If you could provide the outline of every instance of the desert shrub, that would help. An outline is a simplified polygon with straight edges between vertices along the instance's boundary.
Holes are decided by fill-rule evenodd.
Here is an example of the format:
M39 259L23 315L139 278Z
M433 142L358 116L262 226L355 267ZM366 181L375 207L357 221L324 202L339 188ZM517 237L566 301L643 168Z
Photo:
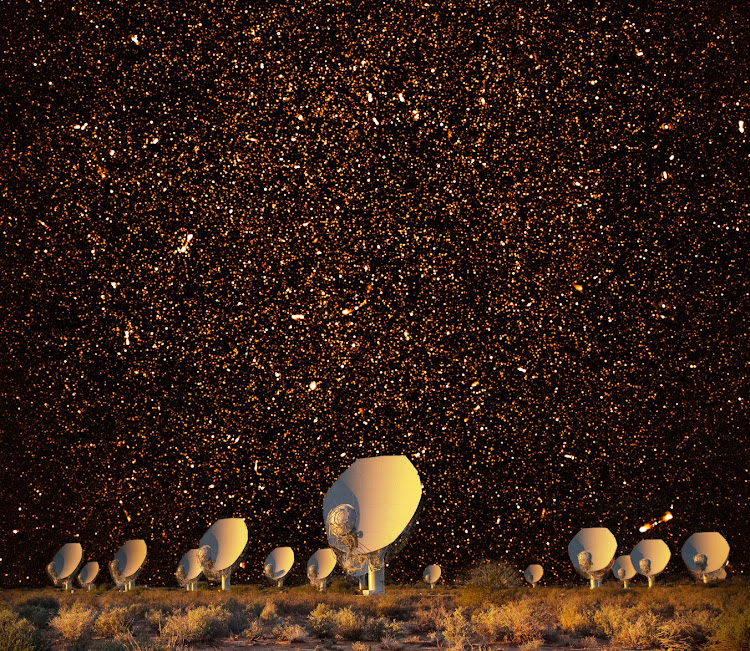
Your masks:
M586 636L580 640L580 646L583 648L599 648L599 643L595 636Z
M470 568L465 580L465 585L470 587L479 588L489 591L493 591L498 589L512 587L517 587L521 585L519 574L515 569L503 561L483 560L478 564Z
M726 612L717 620L714 632L711 636L710 641L712 648L723 651L750 651L750 609L743 612Z
M411 626L414 631L426 633L430 633L441 629L443 621L447 615L445 607L442 603L438 604L431 604L431 608L417 610L411 622Z
M43 597L39 598L33 598L28 600L19 606L18 611L19 617L27 620L40 629L48 627L49 623L59 612L59 604L56 599L50 598Z
M442 636L448 644L449 648L454 650L465 649L469 642L472 632L472 628L471 623L466 619L464 608L458 608L445 617L442 623Z
M249 640L253 641L257 641L262 637L263 633L263 627L261 621L257 618L251 618L248 622L246 627L243 632L243 636Z
M512 602L499 606L491 606L487 609L475 612L472 619L477 633L489 642L495 641L516 643L517 644L540 638L542 629L540 618L535 612L529 600Z
M124 634L131 630L133 625L140 614L140 608L134 604L128 607L116 607L110 608L101 612L95 622L95 630L97 634L106 637L114 637Z
M352 645L352 651L370 651L371 647L368 645L364 643L359 641L355 641Z
M265 621L270 621L278 617L278 610L276 604L272 600L267 600L265 605L260 613L259 617Z
M603 604L598 611L593 612L593 624L597 635L607 639L612 639L617 635L619 630L625 626L630 625L630 610L622 607L610 604Z
M323 638L333 637L334 631L333 613L332 609L322 602L308 615L308 627L315 636Z
M145 618L148 623L154 631L161 632L163 626L166 620L166 615L164 611L160 609L149 609L145 614Z
M362 634L363 639L371 641L380 641L386 636L394 638L401 632L401 627L396 621L387 619L382 617L367 617L365 619Z
M404 648L404 643L396 638L395 636L388 634L383 637L380 642L381 648L390 651L399 651Z
M595 628L595 624L594 620L595 610L580 600L571 597L563 600L558 615L560 624L564 632L579 635L588 635L594 632Z
M537 651L544 643L542 639L532 639L534 640L529 640L523 643L519 647L519 651Z
M661 623L660 618L653 612L647 611L630 620L629 624L619 628L611 640L617 643L628 646L641 647L655 646L658 642L658 637L659 627Z
M333 616L334 634L336 637L348 640L360 640L363 634L365 620L361 614L356 613L349 607L335 611Z
M50 621L50 625L56 632L58 636L64 640L68 645L74 648L86 648L92 637L96 615L95 609L84 606L81 602L77 602L72 607L61 609L58 615Z
M228 611L220 606L197 606L183 614L177 613L167 617L160 634L164 638L174 638L183 643L202 642L209 642L229 634L228 620L230 616Z
M39 631L26 619L19 619L14 613L0 606L0 648L4 651L41 651L49 648Z
M307 637L305 630L300 625L287 622L273 630L278 642L302 642L306 641Z

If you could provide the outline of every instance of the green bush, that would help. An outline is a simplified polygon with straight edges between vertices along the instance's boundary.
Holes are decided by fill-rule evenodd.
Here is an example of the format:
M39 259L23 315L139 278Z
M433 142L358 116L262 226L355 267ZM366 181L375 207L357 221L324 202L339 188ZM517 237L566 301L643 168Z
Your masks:
M718 619L715 630L710 639L712 648L723 651L750 651L750 611L742 612L727 612Z
M313 635L322 638L328 638L333 637L335 628L333 619L334 611L324 603L320 603L308 616L308 626Z

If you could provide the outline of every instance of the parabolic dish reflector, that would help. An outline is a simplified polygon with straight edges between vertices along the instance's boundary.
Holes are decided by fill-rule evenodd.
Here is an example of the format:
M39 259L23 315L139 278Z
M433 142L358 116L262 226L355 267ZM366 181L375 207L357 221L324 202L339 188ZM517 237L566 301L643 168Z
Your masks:
M232 566L245 549L248 541L248 530L244 520L240 518L227 518L219 520L212 525L200 540L199 547L209 546L210 550L210 555L214 571L222 571Z
M113 559L119 563L118 570L123 579L128 579L136 575L145 561L147 554L147 546L145 541L141 539L127 541L118 551Z
M637 573L629 555L622 555L615 560L612 569L614 576L621 580L630 581ZM624 577L619 576L619 569L624 569L625 573Z
M85 587L92 583L96 578L100 569L98 562L89 562L83 567L78 576L78 580L81 585Z
M277 547L268 555L264 563L264 567L270 566L272 574L271 579L278 580L284 578L294 564L294 553L291 547Z
M328 515L333 509L346 505L353 507L359 549L365 553L383 549L395 542L411 522L420 504L422 493L421 483L417 470L404 455L392 456L383 456L358 459L340 476L325 495L323 511L324 522L329 523ZM329 531L329 544L336 547L336 540L331 537Z
M683 545L681 551L681 555L688 569L694 572L700 572L709 573L714 572L723 567L727 560L730 549L729 545L723 536L717 532L700 532L691 535ZM707 560L707 564L706 568L702 570L695 561L695 557L700 554L706 555Z
M185 576L183 580L187 583L190 583L196 580L202 572L202 568L199 559L199 549L191 549L184 555L178 564L178 571L181 567Z
M524 577L527 582L531 584L535 584L542 578L543 574L543 569L541 565L535 564L531 564L525 569L524 573Z
M307 565L308 571L309 573L309 568L314 567L316 571L316 576L319 581L327 578L332 573L335 568L337 560L334 551L328 548L318 550L309 558Z
M423 573L423 580L427 583L431 585L437 583L441 576L441 569L439 565L435 564L431 564L426 567Z
M83 550L80 543L67 543L61 548L53 558L52 563L58 580L65 581L77 570L81 563L83 554Z
M665 542L660 539L650 539L646 540L641 540L633 549L630 554L630 559L635 570L640 573L646 576L659 574L665 569L671 557L671 552ZM641 563L644 559L650 561L650 570L648 573L642 570Z
M597 572L607 569L617 550L617 543L613 534L607 528L600 527L596 528L585 528L579 531L569 544L568 549L570 559L576 570L590 573ZM588 552L591 556L591 566L587 570L581 567L579 557L580 552Z

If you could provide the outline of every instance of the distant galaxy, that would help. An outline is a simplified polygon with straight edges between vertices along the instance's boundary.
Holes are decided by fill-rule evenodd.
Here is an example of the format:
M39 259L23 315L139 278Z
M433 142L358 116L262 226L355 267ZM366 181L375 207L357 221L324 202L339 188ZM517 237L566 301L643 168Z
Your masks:
M0 286L0 586L45 585L45 567L62 543L81 542L85 559L106 566L125 539L145 538L150 550L139 584L173 585L177 562L218 517L244 517L250 530L251 551L232 583L263 582L263 559L276 546L292 546L299 560L288 583L304 583L304 562L325 540L322 505L326 489L357 457L406 453L424 483L424 505L412 538L388 570L395 581L420 581L425 565L439 563L448 582L481 558L504 559L519 569L540 562L549 581L576 580L565 549L578 528L607 525L626 554L643 537L662 537L674 552L667 572L684 573L677 550L693 531L720 531L731 545L730 574L748 572L750 301L750 144L750 14L741 3L476 1L184 3L33 0L3 7Z

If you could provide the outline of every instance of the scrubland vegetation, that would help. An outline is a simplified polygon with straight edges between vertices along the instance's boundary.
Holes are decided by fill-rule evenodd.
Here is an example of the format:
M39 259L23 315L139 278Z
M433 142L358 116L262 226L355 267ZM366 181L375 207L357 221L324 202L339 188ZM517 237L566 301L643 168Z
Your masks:
M389 586L386 596L361 597L342 581L336 581L325 595L307 587L278 590L253 586L234 586L230 594L204 589L192 593L173 589L139 589L125 593L103 587L90 592L77 590L71 595L55 589L0 591L0 650L74 649L151 651L190 648L222 648L286 646L295 649L333 649L365 651L431 648L451 650L496 648L524 650L560 648L662 649L666 651L709 649L724 651L750 651L750 585L738 583L709 586L688 584L623 590L614 583L599 589L550 587L503 587L483 585L429 589L422 587Z

